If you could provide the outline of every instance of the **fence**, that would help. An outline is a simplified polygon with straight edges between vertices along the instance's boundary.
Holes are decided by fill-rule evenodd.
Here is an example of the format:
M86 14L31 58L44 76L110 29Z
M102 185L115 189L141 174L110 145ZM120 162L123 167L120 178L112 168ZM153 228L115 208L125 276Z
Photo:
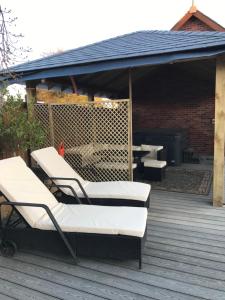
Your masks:
M70 165L87 180L94 181L99 180L99 181L122 180L132 180L131 125L131 109L129 100L112 100L114 101L90 102L71 104L36 104L34 109L36 118L41 122L42 126L46 133L46 146L53 145L56 149L63 140L65 147L65 158Z

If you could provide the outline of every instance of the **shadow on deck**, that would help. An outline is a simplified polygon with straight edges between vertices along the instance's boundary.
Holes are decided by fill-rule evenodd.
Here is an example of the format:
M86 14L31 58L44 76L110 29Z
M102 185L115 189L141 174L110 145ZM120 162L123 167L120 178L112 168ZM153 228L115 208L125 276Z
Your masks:
M225 208L216 209L211 206L211 196L200 196L187 194L153 191L151 201L151 207L148 220L148 236L144 251L143 264L143 269L139 272L136 261L129 261L125 262L89 259L80 258L77 266L71 265L70 260L64 261L36 253L19 253L12 259L0 258L0 299L76 299L164 299L207 299L211 300L216 299L220 300L225 298Z

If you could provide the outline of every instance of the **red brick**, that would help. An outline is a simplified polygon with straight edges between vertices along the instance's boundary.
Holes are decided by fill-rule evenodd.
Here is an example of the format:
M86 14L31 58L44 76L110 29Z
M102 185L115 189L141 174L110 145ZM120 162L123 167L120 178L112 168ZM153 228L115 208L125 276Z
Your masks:
M196 153L208 155L213 155L214 127L211 120L214 119L215 102L214 89L214 82L208 83L194 79L189 75L184 72L175 71L168 70L172 67L164 67L159 73L145 80L137 86L134 83L133 94L134 92L133 107L133 130L148 128L184 128L188 130L189 146L193 148Z
M206 24L201 21L193 16L194 17L192 17L178 30L191 31L214 31L213 29Z

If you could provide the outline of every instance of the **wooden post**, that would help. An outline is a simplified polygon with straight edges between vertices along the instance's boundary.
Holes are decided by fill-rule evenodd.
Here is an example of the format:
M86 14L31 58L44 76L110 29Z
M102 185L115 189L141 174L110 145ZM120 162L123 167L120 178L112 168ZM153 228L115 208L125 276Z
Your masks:
M129 98L130 102L129 103L128 120L128 131L129 129L128 135L129 133L128 140L128 163L130 176L130 180L133 181L133 167L132 169L133 157L132 149L133 139L132 122L132 76L131 69L129 69Z
M70 81L71 79L73 93L78 94L78 90L76 82L74 77L72 76L70 76Z
M27 95L26 96L27 108L28 114L28 118L31 119L33 118L34 108L34 104L36 101L36 86L35 84L31 82L27 82L26 85L26 91Z
M215 105L215 122L214 145L214 166L213 187L213 206L218 207L223 206L224 202L224 154L225 132L225 57L221 58L218 58L216 64L216 82Z
M32 120L34 116L34 105L36 101L36 84L33 82L26 82L26 96L27 110L28 120ZM27 163L30 168L31 166L31 157L30 152L31 154L31 149L27 149Z
M49 102L48 106L49 122L49 130L50 138L51 146L55 147L53 146L55 146L54 131L54 126L53 115L52 110L52 106Z
M88 92L88 100L89 102L93 102L94 100L94 95L93 94L89 94Z

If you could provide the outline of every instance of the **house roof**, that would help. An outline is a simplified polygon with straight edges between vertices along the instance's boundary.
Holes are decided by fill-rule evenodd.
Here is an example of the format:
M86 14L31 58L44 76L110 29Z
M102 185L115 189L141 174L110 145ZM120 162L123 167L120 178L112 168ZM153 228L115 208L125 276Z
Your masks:
M136 67L138 66L162 64L184 60L207 58L218 55L225 52L225 33L221 32L197 32L175 31L140 31L120 36L68 51L22 64L12 67L12 72L19 73L21 81L26 81L44 78L68 76L93 73L112 70Z
M173 26L171 30L174 31L178 30L182 30L183 26L193 17L197 19L206 25L206 26L214 31L224 32L225 30L225 28L204 14L200 11L199 11L195 5L192 5L192 6L188 12Z

